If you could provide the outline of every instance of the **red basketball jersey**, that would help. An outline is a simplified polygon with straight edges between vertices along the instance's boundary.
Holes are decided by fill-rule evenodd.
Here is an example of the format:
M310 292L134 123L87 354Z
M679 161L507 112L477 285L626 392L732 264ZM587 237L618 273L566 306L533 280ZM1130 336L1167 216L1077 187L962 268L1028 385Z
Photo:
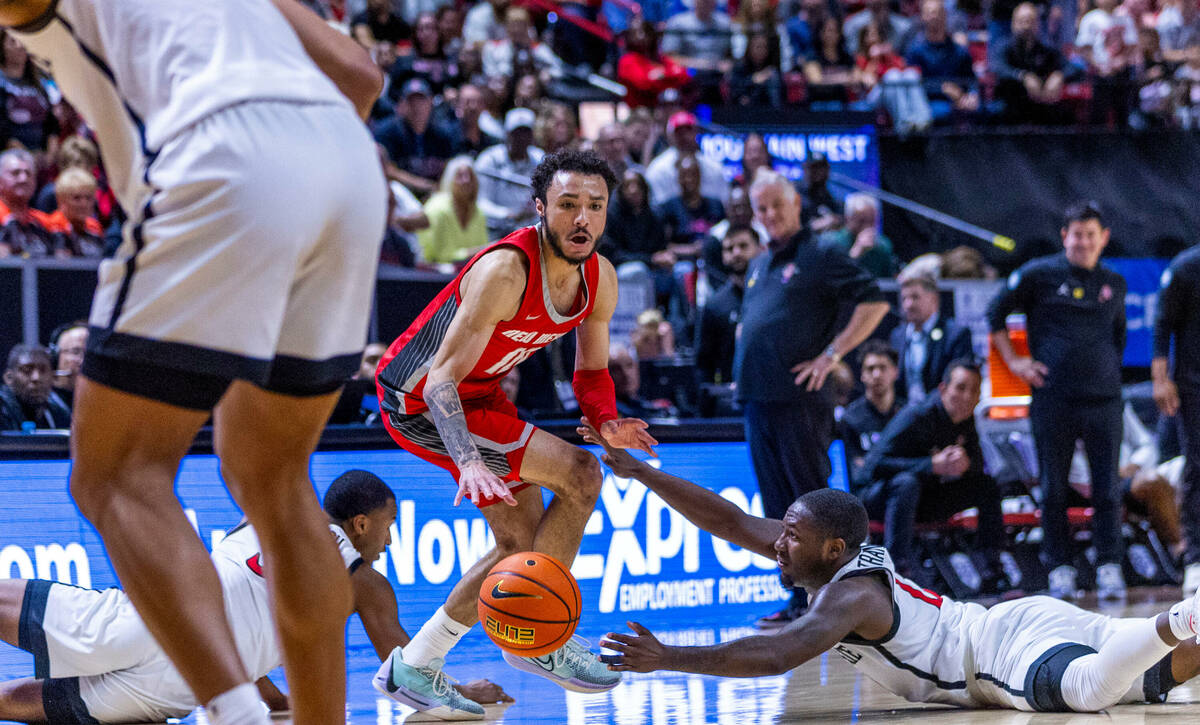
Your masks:
M595 303L599 277L599 260L594 254L582 265L583 281L569 314L561 315L553 306L544 269L537 227L527 227L518 230L480 251L434 299L402 335L393 342L381 360L376 375L382 410L403 415L424 413L429 409L422 397L426 377L455 313L461 304L460 285L463 277L483 255L501 247L514 247L522 252L528 261L528 275L521 305L516 315L497 325L488 344L474 368L458 385L459 398L465 401L484 397L490 394L509 370L549 343L573 330L591 313Z

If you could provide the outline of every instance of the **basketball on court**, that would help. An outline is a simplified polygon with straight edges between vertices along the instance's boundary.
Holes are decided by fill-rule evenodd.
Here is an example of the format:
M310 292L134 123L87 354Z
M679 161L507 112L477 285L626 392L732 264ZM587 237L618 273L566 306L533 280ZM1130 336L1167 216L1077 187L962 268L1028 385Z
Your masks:
M554 557L535 552L522 552L503 559L493 567L483 582L478 597L478 613L487 635L503 650L519 656L539 656L557 650L571 638L580 617L581 597L578 584L567 568Z

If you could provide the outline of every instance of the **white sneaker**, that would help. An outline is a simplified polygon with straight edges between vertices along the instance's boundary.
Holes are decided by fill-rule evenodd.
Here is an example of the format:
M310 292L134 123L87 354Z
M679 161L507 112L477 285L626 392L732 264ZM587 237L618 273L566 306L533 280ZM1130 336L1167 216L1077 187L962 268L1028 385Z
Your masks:
M1110 563L1099 566L1096 573L1097 594L1100 600L1118 600L1126 597L1126 587L1120 563Z
M1183 584L1183 592L1184 596L1190 596L1200 589L1200 563L1193 563L1186 566Z
M459 693L452 685L456 682L442 671L444 660L438 657L423 667L412 667L403 662L401 647L396 647L383 662L373 679L373 685L377 691L391 699L414 708L427 716L446 721L483 720L485 711L482 706Z
M1074 600L1077 594L1076 583L1077 572L1074 567L1067 565L1061 565L1050 571L1048 577L1049 582L1048 591L1051 596L1065 600Z
M594 693L613 689L621 680L621 673L612 671L589 650L587 641L576 635L559 649L544 656L536 657L523 657L503 651L503 659L513 667L546 678L567 690L586 693Z
M1200 589L1192 595L1190 616L1193 630L1197 629L1195 624L1200 623ZM1195 638L1197 643L1200 643L1200 633Z

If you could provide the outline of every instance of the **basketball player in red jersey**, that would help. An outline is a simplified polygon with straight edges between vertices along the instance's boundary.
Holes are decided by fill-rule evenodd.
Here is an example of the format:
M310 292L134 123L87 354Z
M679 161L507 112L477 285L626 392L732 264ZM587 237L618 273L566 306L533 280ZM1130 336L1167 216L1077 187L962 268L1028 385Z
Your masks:
M617 419L612 379L608 375L609 323L618 297L614 267L594 250L604 230L609 196L617 181L607 165L595 153L568 151L547 156L532 174L533 195L540 224L518 230L481 251L429 305L404 334L392 344L378 366L377 383L386 427L400 446L452 473L459 483L456 505L465 497L481 508L496 538L496 546L457 583L446 602L401 653L393 653L396 681L441 659L476 620L476 597L484 576L503 556L529 549L552 555L569 567L577 554L584 527L601 489L602 473L595 457L519 419L498 384L513 366L554 340L576 329L577 347L574 389L583 413L601 421L600 431L612 446L650 451L655 442L640 419ZM576 640L543 658L504 657L514 666L546 677L567 688L591 692L609 689L619 682ZM546 508L539 487L550 489L556 496Z

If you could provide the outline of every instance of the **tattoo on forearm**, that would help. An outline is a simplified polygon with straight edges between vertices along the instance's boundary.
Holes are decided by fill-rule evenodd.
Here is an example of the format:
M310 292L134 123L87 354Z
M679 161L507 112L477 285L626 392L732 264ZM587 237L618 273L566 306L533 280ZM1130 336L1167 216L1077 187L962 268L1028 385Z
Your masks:
M464 411L455 384L451 381L446 381L426 390L424 396L430 408L430 414L451 458L460 469L467 464L482 461L482 457L472 439L466 424Z

